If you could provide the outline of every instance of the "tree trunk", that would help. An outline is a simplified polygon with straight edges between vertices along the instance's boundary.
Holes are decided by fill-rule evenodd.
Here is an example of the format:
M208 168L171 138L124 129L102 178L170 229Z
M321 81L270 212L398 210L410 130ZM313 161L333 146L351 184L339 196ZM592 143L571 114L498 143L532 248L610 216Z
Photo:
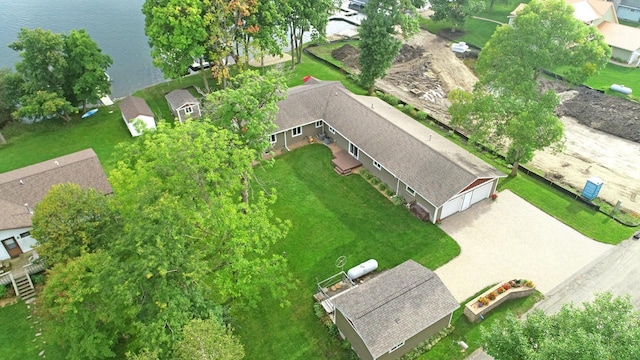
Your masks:
M210 89L208 81L208 78L206 73L206 69L204 67L203 60L204 59L200 58L200 70L202 78L204 85L205 85L206 93L210 93Z
M247 174L245 171L242 175L241 179L241 183L243 187L241 192L242 200L245 204L249 204L248 194L248 190L249 182L247 178Z
M368 95L370 95L370 96L374 94L374 87L375 83L372 83L368 88Z
M0 145L2 145L6 144L6 140L2 134L0 130Z
M291 68L292 70L295 69L295 41L294 30L293 26L290 26L290 34L291 54L291 59L292 57Z
M489 13L493 13L493 9L494 1L496 0L491 0L490 2Z
M303 42L303 40L304 30L302 29L299 37L297 43L296 56L297 54L297 64L300 64L301 62L302 53L303 47L302 48Z
M512 177L516 177L518 173L519 163L519 161L517 160L515 160L512 165L512 167L510 175Z

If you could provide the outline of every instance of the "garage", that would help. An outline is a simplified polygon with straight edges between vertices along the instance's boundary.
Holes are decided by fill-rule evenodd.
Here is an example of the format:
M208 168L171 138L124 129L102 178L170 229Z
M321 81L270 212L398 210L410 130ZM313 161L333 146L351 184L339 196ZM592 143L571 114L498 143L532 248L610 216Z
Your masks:
M488 181L469 191L454 198L443 205L441 212L440 219L443 219L458 212L465 210L474 204L489 197L491 193L493 183L492 181Z

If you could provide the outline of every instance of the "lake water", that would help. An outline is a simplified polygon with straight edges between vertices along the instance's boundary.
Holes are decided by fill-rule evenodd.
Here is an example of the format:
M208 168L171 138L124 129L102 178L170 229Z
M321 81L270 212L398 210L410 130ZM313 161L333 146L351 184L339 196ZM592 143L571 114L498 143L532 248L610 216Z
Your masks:
M144 17L141 11L143 0L0 0L0 67L11 67L20 60L16 52L7 46L15 41L20 28L24 27L32 29L38 27L58 33L67 33L71 30L84 28L103 51L112 57L114 64L107 70L112 79L112 97L122 97L130 94L137 90L164 80L161 72L152 65L150 51L144 31Z
M11 67L20 60L16 52L7 47L10 43L14 42L20 29L24 27L31 29L38 27L58 33L67 33L73 29L85 29L106 55L112 56L113 64L107 71L112 79L112 97L123 97L132 93L139 89L164 81L162 73L153 66L147 39L144 33L144 16L141 11L143 0L0 0L0 67ZM331 21L327 29L328 34L336 33L355 26L342 21Z

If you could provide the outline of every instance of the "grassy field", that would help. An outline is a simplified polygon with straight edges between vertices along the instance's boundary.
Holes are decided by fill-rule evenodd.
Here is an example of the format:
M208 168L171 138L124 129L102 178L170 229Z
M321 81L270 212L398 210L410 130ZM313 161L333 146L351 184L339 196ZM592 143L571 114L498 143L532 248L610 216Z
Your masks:
M0 334L0 359L7 360L28 360L43 359L39 355L40 351L44 350L47 358L52 359L64 359L64 354L60 348L44 343L42 336L35 336L36 333L40 332L40 325L34 323L35 319L31 312L22 301L17 304L0 308L0 324L6 327Z
M294 290L286 297L292 305L283 309L272 299L265 297L258 310L234 315L236 330L245 345L248 359L345 359L349 356L315 316L312 307L312 296L316 289L316 283L340 271L333 265L339 256L344 255L348 257L347 269L371 258L378 260L381 269L391 268L408 259L413 259L433 270L459 254L459 246L437 226L419 221L402 206L395 206L360 176L339 177L332 171L330 150L322 145L310 145L279 157L271 169L258 169L257 176L265 189L276 187L278 198L273 210L278 217L291 220L292 226L288 237L275 248L276 253L286 252L290 271L296 280Z
M52 120L30 125L13 123L2 130L8 144L0 146L0 173L8 171L88 148L93 148L107 172L115 166L117 156L114 152L115 145L121 142L134 141L123 121L117 104L107 107L103 107L93 116L87 119L79 119L78 115L71 123L65 123L60 120ZM323 64L304 53L302 64L297 65L295 70L286 70L289 87L302 84L302 78L307 75L312 75L322 80L332 80L341 81L351 91L358 94L365 94L365 91L338 71ZM174 89L196 86L204 89L200 76L196 74L181 79L163 83L138 91L135 95L144 98L158 118L173 119L163 95ZM215 86L215 81L211 81L210 85Z
M632 99L636 101L640 101L640 68L631 68L609 63L599 74L588 79L585 84L595 89L602 90L608 94ZM612 84L617 84L624 85L632 89L633 93L627 96L610 90L609 89Z

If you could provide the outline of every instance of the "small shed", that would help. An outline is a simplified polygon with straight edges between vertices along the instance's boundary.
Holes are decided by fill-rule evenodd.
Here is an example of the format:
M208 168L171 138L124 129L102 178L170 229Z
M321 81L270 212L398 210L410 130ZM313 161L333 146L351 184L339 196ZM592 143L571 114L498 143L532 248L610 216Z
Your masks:
M393 360L399 358L427 339L450 325L452 313L460 306L451 293L437 275L432 271L412 260L408 260L392 269L386 271L356 287L344 292L331 300L335 310L335 322L342 335L348 339L360 359L369 359Z
M121 101L119 105L123 119L132 136L135 137L142 135L145 130L154 129L157 127L156 126L153 113L144 99L133 96L128 96Z
M182 89L176 89L165 95L168 104L170 109L180 122L184 122L187 118L198 118L201 116L200 103L189 91Z

